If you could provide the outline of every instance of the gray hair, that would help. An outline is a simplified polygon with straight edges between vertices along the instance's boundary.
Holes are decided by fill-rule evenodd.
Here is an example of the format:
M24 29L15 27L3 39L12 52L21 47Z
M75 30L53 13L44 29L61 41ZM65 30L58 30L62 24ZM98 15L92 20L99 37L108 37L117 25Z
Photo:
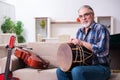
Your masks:
M89 9L94 15L94 11L91 6L87 5L83 5L78 11L78 13L80 9L82 8L86 8Z

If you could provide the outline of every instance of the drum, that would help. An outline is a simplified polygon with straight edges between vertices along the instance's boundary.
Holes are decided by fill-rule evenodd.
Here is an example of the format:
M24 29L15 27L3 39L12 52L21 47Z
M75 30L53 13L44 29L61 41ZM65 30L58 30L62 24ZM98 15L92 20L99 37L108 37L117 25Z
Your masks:
M92 58L93 56L92 51L88 50L88 49L82 46L71 44L73 43L62 43L59 47L57 53L57 57L58 65L62 71L66 72L69 71L74 67L79 65L83 66L81 65L91 65L92 63Z

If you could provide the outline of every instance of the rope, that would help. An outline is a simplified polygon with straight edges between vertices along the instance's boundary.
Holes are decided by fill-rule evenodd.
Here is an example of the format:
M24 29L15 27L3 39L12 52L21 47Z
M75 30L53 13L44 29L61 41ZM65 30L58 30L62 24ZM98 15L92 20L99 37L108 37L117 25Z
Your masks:
M84 50L83 51L83 47L79 45L76 45L76 48L72 48L72 50L76 50L76 54L75 59L73 62L74 63L79 63L81 65L87 64L85 61L91 57L92 57L92 54L91 53ZM90 55L85 58L85 53L90 54ZM77 60L77 59L79 55L80 60Z

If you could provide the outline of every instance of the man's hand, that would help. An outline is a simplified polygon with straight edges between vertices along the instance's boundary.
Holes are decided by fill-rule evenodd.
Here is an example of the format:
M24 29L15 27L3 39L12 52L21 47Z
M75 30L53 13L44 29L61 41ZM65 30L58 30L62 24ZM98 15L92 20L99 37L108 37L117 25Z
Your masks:
M76 45L80 45L83 46L82 40L81 42L80 40L73 38L71 38L69 42L70 43L72 43Z
M73 38L72 37L68 43L73 43L74 45L78 45L83 46L92 51L92 45L90 43L83 41Z

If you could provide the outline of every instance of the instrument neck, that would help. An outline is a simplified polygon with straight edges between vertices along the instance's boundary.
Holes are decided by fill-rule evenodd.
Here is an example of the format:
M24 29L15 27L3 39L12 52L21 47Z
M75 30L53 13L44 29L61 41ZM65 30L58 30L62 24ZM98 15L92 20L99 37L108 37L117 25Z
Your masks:
M10 63L10 62L12 50L11 48L8 48L8 52L6 64L5 73L5 80L9 80L8 77L10 70L9 71Z

